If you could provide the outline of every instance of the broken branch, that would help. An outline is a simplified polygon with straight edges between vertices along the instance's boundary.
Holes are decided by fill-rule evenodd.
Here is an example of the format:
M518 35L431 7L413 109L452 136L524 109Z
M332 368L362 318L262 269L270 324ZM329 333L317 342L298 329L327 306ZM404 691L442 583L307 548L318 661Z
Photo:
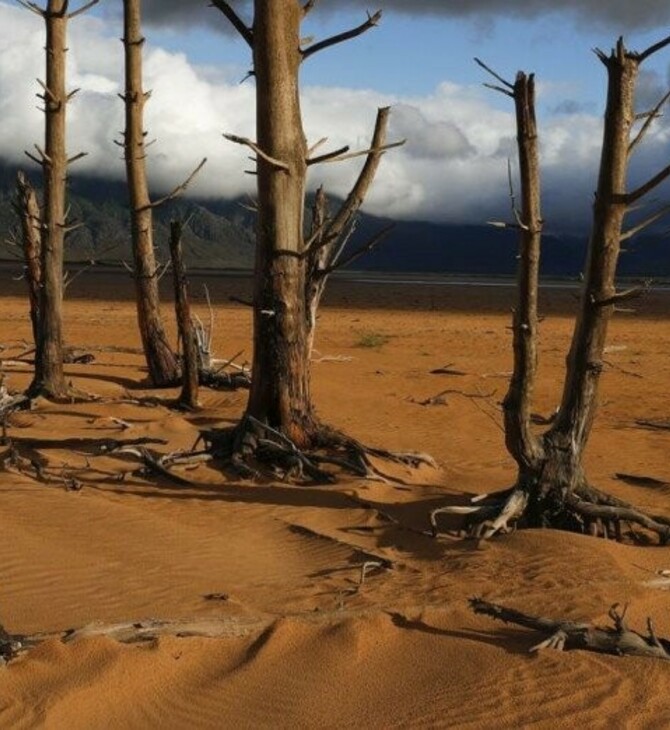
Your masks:
M259 157L275 168L290 172L289 164L272 157L266 153L254 142L248 138L237 136L238 135L224 133L224 138L231 142L249 147Z
M356 37L362 34L371 28L377 25L380 20L383 12L380 10L372 14L368 13L366 21L360 25L353 29L333 36L322 41L316 43L301 51L303 61L318 52L332 46L346 41Z

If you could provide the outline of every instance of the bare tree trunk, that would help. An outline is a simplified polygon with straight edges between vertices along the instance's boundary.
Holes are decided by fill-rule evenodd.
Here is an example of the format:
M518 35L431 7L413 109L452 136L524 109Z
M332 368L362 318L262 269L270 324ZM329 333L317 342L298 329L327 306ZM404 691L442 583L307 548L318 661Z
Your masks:
M315 427L315 422L311 398L305 304L305 262L302 254L307 148L301 117L298 80L301 61L300 44L301 8L295 0L256 0L254 26L254 64L256 84L258 146L270 157L286 166L282 168L263 158L258 160L258 217L254 303L254 351L251 388L247 410L248 415L281 431L300 447L310 447Z
M124 96L126 119L124 140L126 167L131 215L131 226L138 323L151 382L158 387L173 385L179 380L179 368L175 354L170 346L161 318L158 282L158 267L155 260L153 238L152 205L149 194L145 161L146 155L145 134L143 126L144 105L149 95L143 91L142 76L142 49L144 42L141 29L141 0L124 0L125 91Z
M372 454L414 464L430 461L423 455L393 455L381 450L368 449L356 441L320 424L313 408L310 389L310 357L316 312L326 278L333 269L372 247L381 235L344 261L336 261L384 151L401 143L383 145L388 110L380 110L371 149L348 155L348 147L315 157L308 147L303 129L299 92L299 72L301 64L314 53L354 37L375 26L381 14L376 12L358 27L302 49L300 23L315 4L286 0L254 0L254 22L249 28L226 0L212 0L252 49L257 99L257 141L225 134L230 141L250 147L256 156L258 185L258 213L254 292L254 351L251 389L246 411L240 427L222 432L209 432L204 436L212 451L229 457L243 474L256 474L247 465L250 456L259 455L290 473L321 480L332 479L316 465L328 462L347 467L364 476L374 471L366 455ZM367 160L349 197L332 220L325 217L323 193L318 194L311 234L305 239L304 216L307 167L320 163L340 161L363 155ZM304 452L318 448L345 452L345 456L306 456Z
M608 89L600 170L593 212L593 225L588 250L580 308L567 361L567 370L562 399L555 423L544 438L549 462L546 474L548 482L543 489L546 493L559 484L561 489L570 491L584 482L582 455L592 426L596 408L598 386L603 366L603 354L608 327L616 299L616 274L624 216L627 210L626 188L631 128L635 120L634 93L640 62L637 54L628 54L621 38L611 56L600 55L608 74Z
M513 319L513 343L514 365L509 389L503 403L506 445L519 467L521 480L524 474L537 470L542 456L541 442L531 431L532 401L537 368L538 312L538 291L542 220L540 206L540 178L537 130L535 114L535 91L534 76L519 72L512 91L516 111L517 133L522 200L521 212L516 211L514 200L512 202L517 225L520 229L518 280L518 300Z
M182 221L171 221L170 248L173 271L176 315L183 355L182 372L182 388L178 403L186 408L195 410L198 406L199 366L198 350L195 333L192 323L187 278L183 262L181 242L182 230Z
M34 341L36 346L40 336L40 289L42 284L41 263L41 215L35 191L24 173L20 171L17 174L17 198L16 209L19 214L21 223L22 243L25 265L25 274L29 295L30 315Z
M68 97L66 90L67 0L49 0L44 16L46 24L46 76L44 100L46 121L45 130L45 146L41 161L44 174L44 198L42 240L42 287L40 291L40 329L36 344L35 375L29 390L30 394L58 398L66 396L68 391L63 370L63 336L62 332L64 239L66 226L65 213L65 196L67 171L66 132L66 112Z
M519 272L519 301L514 321L514 372L505 403L506 443L519 466L518 482L512 489L477 500L477 506L439 508L430 515L434 527L437 513L466 514L466 532L486 538L519 524L559 527L622 539L623 523L636 524L656 534L663 545L670 540L670 518L645 513L588 485L584 471L583 454L593 423L607 331L616 303L639 294L640 290L616 292L616 269L622 241L661 217L659 211L626 232L622 231L625 214L635 202L670 176L670 165L631 193L627 191L627 172L631 153L643 137L667 96L650 112L640 116L646 120L631 142L631 131L635 122L634 91L641 62L670 43L670 36L639 54L627 51L621 38L610 55L596 52L608 71L608 88L601 161L579 316L575 325L561 403L553 425L539 441L531 431L530 411L537 356L537 294L541 220L539 207L540 191L531 77L519 74L514 86L480 62L483 67L504 85L493 87L513 98L516 102L523 203L521 214L514 208L516 223L510 225L522 230Z

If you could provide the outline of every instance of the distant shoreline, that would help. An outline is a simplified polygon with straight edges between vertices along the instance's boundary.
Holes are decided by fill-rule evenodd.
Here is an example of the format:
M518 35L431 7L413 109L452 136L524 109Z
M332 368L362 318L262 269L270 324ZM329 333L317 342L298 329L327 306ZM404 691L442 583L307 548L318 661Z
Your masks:
M394 272L354 270L335 272L331 280L356 284L411 286L416 285L477 287L490 288L513 288L516 284L516 277L508 275L477 275L450 273L424 272ZM188 273L195 278L230 278L251 279L253 273L251 269L229 268L224 269L202 268L189 268ZM546 277L540 280L540 287L544 289L555 289L578 290L582 283L574 278ZM93 275L115 275L128 276L128 271L122 265L100 262L90 268L87 273ZM618 281L628 283L640 283L650 280L652 290L670 291L670 279L664 278L655 280L651 277L637 276L633 277L620 277ZM0 259L0 271L14 272L21 269L23 263L19 260ZM87 262L76 261L64 264L76 271L87 267Z

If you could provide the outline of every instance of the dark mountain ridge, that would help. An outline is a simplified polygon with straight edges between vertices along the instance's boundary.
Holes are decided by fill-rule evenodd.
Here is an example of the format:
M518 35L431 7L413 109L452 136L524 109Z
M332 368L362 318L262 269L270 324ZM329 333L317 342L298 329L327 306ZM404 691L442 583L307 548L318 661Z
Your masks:
M485 225L462 225L401 220L397 222L385 241L374 250L356 260L352 267L357 270L402 273L418 272L455 275L496 276L514 275L516 267L517 234L513 231L501 230ZM160 207L155 212L155 237L159 260L168 260L169 221L177 216L187 222L184 231L184 249L186 262L190 267L219 269L250 268L253 263L254 233L254 214L239 200L218 200L184 197ZM120 181L73 175L69 182L69 201L73 218L85 224L68 238L67 255L70 261L93 259L113 263L130 260L130 242L125 184ZM628 241L620 261L619 275L630 277L670 277L670 246L661 233L651 233ZM542 274L546 277L577 277L583 269L587 231L581 236L546 233L543 242ZM6 238L17 221L11 204L14 194L15 166L0 163L0 231ZM374 234L389 223L389 219L362 214L346 251L353 251L365 244ZM9 259L9 248L0 257Z

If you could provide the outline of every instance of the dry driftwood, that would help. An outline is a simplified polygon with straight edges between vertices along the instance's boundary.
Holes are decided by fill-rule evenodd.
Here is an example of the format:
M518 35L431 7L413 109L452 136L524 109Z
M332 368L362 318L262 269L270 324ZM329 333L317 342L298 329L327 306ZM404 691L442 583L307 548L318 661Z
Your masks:
M28 635L10 634L0 625L0 666L28 652L34 647L47 640L59 639L64 643L85 638L104 636L122 643L134 643L152 641L162 636L221 638L233 638L246 636L263 631L271 623L266 619L249 617L231 616L219 618L207 618L187 620L166 620L148 619L139 621L110 624L93 623L78 629L70 629L59 632Z
M511 623L540 632L545 635L545 639L531 648L531 652L546 648L560 650L580 649L620 656L625 655L649 657L670 661L670 640L660 638L656 635L651 618L647 620L647 634L643 635L628 628L625 620L626 608L619 612L619 604L615 604L610 608L609 616L613 623L612 627L603 628L586 623L532 616L512 609L477 598L471 598L470 607L475 613L489 616L507 623Z

